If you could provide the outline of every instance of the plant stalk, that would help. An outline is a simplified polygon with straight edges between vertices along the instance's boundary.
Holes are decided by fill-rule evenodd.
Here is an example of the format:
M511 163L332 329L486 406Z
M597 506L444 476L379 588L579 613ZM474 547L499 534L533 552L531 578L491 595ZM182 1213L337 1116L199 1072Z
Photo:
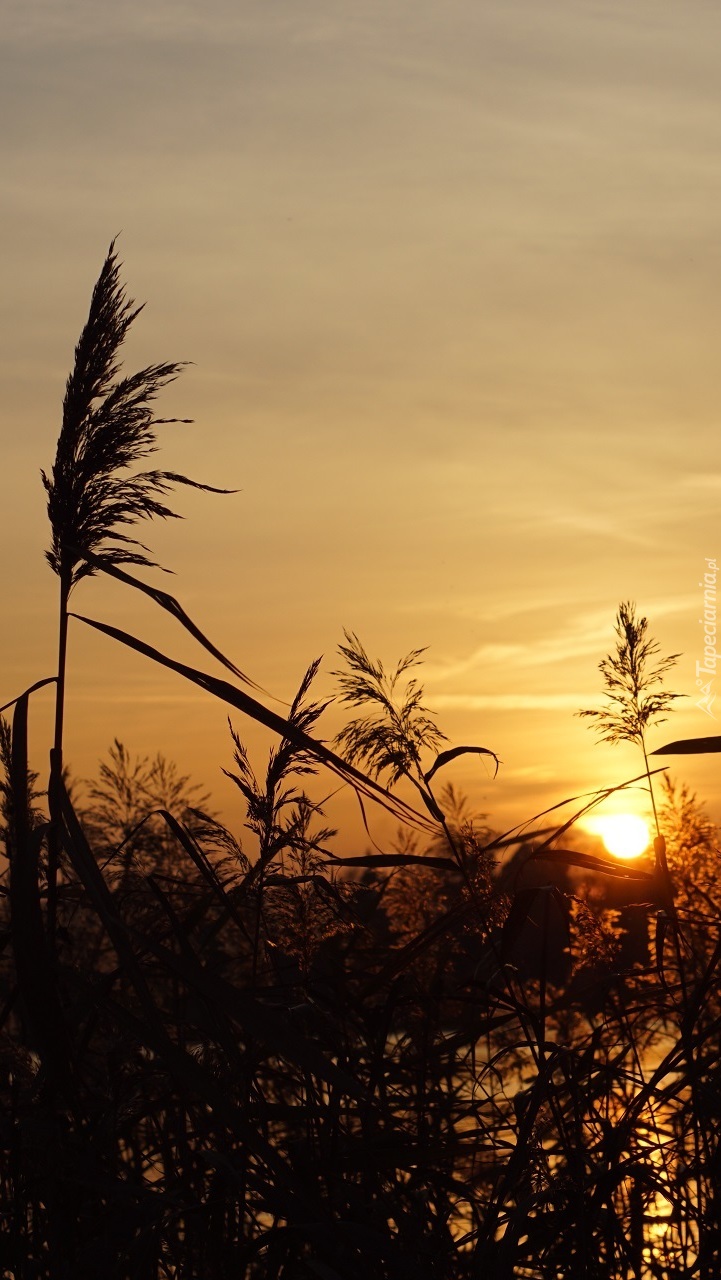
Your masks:
M70 565L66 563L62 566L60 578L58 653L58 666L53 747L50 754L51 777L62 778L63 762L63 741L67 654L68 620L68 605L71 586L72 572ZM53 946L55 936L57 913L57 899L60 841L57 815L52 812L53 805L51 800L51 821L48 842L48 884L47 933ZM50 798L55 793L52 786L48 789Z

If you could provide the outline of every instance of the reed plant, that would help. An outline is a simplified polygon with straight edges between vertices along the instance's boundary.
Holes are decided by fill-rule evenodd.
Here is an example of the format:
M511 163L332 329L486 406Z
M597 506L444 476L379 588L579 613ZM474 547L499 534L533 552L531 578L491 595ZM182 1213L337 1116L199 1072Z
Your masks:
M180 368L164 364L118 381L117 351L137 311L125 300L112 247L95 293L67 393L61 446L47 487L52 525L50 560L62 584L60 672L12 699L12 720L0 728L2 832L8 867L2 882L0 1041L0 1273L15 1280L108 1276L110 1280L468 1280L715 1279L721 1270L718 1197L721 1126L718 975L721 945L713 859L719 836L689 796L669 788L659 814L676 880L677 952L661 926L653 961L626 960L615 900L655 915L668 909L653 865L616 862L575 841L575 822L618 787L572 798L507 832L492 831L452 786L436 787L460 755L498 766L490 747L447 745L419 681L420 649L388 669L349 631L339 649L338 704L353 713L331 747L320 734L325 705L312 694L318 663L311 664L285 716L270 709L251 680L209 641L174 598L127 571L150 566L151 553L130 536L139 519L170 515L163 498L181 477L163 471L127 472L155 446L151 401ZM246 807L242 835L226 830L188 779L151 756L135 759L118 743L81 800L61 767L64 657L71 589L83 578L102 572L154 598L223 668L223 678L177 661L142 638L88 617L72 617L214 697L233 718L227 769ZM668 671L631 607L623 606L618 652L602 670L613 708L595 722L644 746L644 779L651 778L645 732L673 697L643 683ZM28 703L56 683L59 708L46 814L28 760ZM369 830L369 850L340 857L321 793L322 776L355 791ZM275 732L277 745L258 769L236 724L242 715ZM374 805L396 820L396 840L372 845ZM61 882L46 867L54 851L64 867Z
M660 827L647 748L647 734L649 727L664 722L675 700L682 695L663 689L664 680L677 662L679 653L661 657L658 642L648 635L648 619L637 616L634 602L621 602L615 624L616 640L615 651L602 659L599 668L603 681L606 700L605 708L583 710L577 714L590 720L602 741L616 743L625 741L638 746L642 753L656 833L655 852L669 907L673 913L673 890L667 862L665 840Z
M164 500L177 484L223 493L178 473L157 469L137 471L137 465L157 450L157 427L186 420L156 418L153 404L161 390L174 380L184 366L180 363L158 363L121 378L120 353L129 331L142 309L129 299L120 278L120 262L112 242L92 294L88 318L76 346L74 365L68 378L63 402L61 426L51 475L42 472L52 539L45 557L59 581L58 652L54 739L50 767L62 772L69 605L72 590L83 578L119 565L154 566L148 548L128 532L148 518L171 518L177 515ZM54 921L57 848L53 839L48 874L50 929Z

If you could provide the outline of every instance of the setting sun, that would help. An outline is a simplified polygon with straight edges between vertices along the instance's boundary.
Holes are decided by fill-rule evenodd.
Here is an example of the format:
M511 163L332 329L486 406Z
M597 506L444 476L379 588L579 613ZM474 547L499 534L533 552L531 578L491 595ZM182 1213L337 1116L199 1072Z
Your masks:
M643 853L650 843L649 829L644 819L634 814L619 814L596 815L585 824L588 830L601 837L608 852L619 858L634 858Z

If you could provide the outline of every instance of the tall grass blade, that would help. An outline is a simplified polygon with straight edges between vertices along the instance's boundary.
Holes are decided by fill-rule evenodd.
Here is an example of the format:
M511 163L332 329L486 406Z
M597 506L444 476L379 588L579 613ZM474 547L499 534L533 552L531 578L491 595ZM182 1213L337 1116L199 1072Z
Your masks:
M39 875L39 855L48 826L30 827L30 798L28 792L28 745L27 728L30 689L16 700L13 718L10 785L12 798L9 827L10 881L9 891L10 925L18 984L28 1017L32 1037L53 1082L68 1096L72 1093L70 1070L70 1050L65 1020L57 988L56 976L47 941L42 911Z
M687 739L677 740L663 746L650 753L654 755L670 755L675 754L679 755L692 754L712 754L721 752L721 736L709 736Z
M250 687L260 692L267 692L241 670L215 646L186 613L177 599L165 591L139 580L112 563L107 562L86 550L83 555L93 567L138 590L150 597L163 609L170 614L192 635L194 639L233 674Z
M491 756L495 762L494 776L497 774L500 762L497 756L492 750L477 746L457 746L457 747L443 751L437 757L433 765L423 776L427 784L438 770L453 760L465 754L478 754Z
M307 735L290 722L267 708L252 697L224 681L174 660L142 641L119 629L72 612L71 616L176 673L275 732L282 738L291 741L298 750L308 752L368 798L373 799L400 820L434 833L438 829L409 805L383 788L333 752L321 742Z
M21 694L10 700L0 708L0 714L17 704L22 698L26 698L34 692L50 684L57 682L57 677L53 676L39 680L29 687Z
M640 868L630 866L622 860L614 861L583 852L554 847L536 851L531 856L531 861L543 861L560 863L564 865L578 867L616 878L649 882L654 879L653 874Z
M329 860L326 865L342 866L375 867L401 867L415 865L455 873L458 865L452 860L431 855L417 855L397 853L391 854L366 855L346 857L335 857Z

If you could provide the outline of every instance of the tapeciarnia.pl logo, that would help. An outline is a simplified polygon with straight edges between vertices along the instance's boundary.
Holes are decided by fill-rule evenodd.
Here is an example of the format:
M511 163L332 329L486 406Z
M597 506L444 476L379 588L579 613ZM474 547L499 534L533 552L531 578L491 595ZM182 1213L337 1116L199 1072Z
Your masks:
M706 570L699 585L703 590L703 615L698 622L703 628L704 650L703 662L696 660L696 684L702 696L695 705L706 714L715 719L712 706L716 696L712 689L713 683L717 673L718 656L716 647L717 631L716 583L718 571L715 558L705 558Z

